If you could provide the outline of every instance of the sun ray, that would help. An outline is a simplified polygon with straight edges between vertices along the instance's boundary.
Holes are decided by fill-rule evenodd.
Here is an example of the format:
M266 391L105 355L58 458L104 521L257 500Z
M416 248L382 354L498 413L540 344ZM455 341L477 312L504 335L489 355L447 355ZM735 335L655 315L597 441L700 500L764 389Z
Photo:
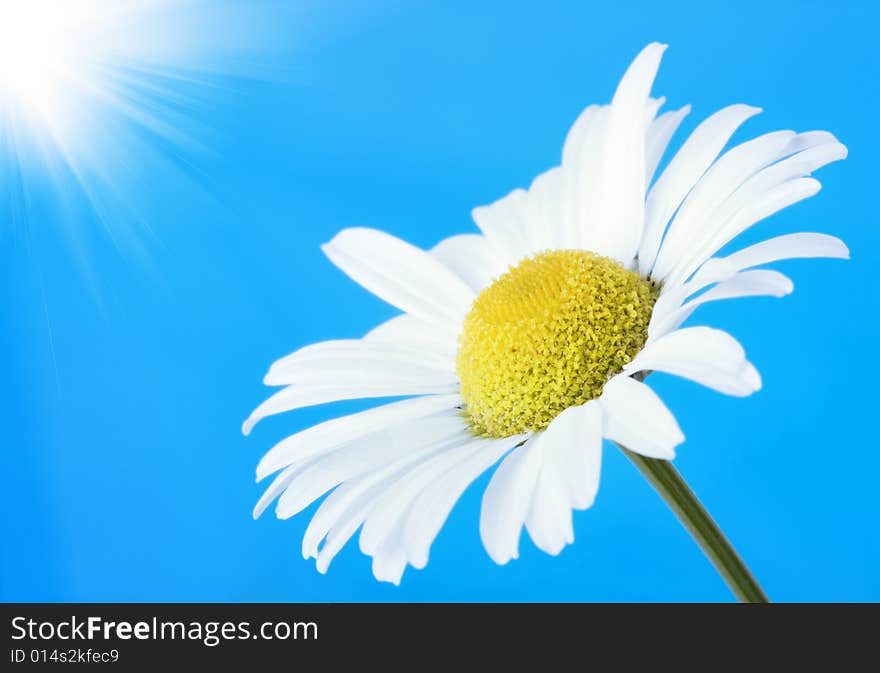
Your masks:
M157 240L142 209L144 194L137 187L140 177L157 170L197 184L191 168L197 157L209 156L214 131L201 122L203 110L227 77L278 77L278 64L285 48L277 39L279 25L295 15L295 8L265 1L243 3L230 0L125 0L109 3L98 0L0 0L0 178L0 227L28 227L27 212L15 206L16 194L39 193L41 199L55 200L63 214L65 202L82 201L90 212L57 224L66 230L74 253L85 270L89 265L86 226L102 232L123 255L145 258L145 241Z

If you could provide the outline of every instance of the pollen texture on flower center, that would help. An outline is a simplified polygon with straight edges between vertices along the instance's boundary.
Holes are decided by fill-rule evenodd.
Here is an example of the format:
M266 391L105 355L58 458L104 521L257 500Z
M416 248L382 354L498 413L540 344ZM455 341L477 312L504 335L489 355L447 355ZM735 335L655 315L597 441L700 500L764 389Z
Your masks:
M532 430L543 430L562 410L598 397L605 383L637 354L647 339L648 324L659 289L616 261L583 250L562 250L542 253L521 262L480 293L464 322L456 363L466 415L475 432L497 438Z

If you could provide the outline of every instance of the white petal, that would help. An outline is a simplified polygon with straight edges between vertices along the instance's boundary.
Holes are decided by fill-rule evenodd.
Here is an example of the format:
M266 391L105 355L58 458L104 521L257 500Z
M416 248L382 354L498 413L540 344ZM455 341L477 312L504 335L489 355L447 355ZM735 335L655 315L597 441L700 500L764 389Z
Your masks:
M661 289L661 293L654 306L648 328L648 343L671 330L665 327L670 316L680 309L686 298L710 284L730 278L736 272L725 265L718 264L705 270L712 273L701 274L699 278L695 277L692 282L679 284L664 284Z
M681 278L686 278L707 259L729 242L758 222L793 204L815 195L821 188L821 184L813 178L798 178L787 182L769 190L762 196L734 214L711 240L676 271L676 277L672 282L679 282Z
M567 486L571 507L581 510L589 508L593 503L598 491L601 467L602 447L602 407L598 401L592 400L582 405L568 408L561 413L540 436L544 452L554 454L561 469L563 479Z
M559 205L553 213L558 221L547 223L555 232L553 238L554 248L584 248L589 244L592 250L596 248L594 231L601 196L602 186L603 155L609 107L594 105L584 110L569 133L564 147L562 166L558 175L559 185L558 190L549 196L559 199Z
M324 574L333 559L373 510L383 495L396 486L400 479L419 465L448 452L448 443L441 442L403 457L379 469L344 483L333 491L318 508L304 535L302 551L305 558L315 557L317 569ZM325 540L324 545L319 548L321 540ZM468 440L459 438L459 442Z
M604 436L619 443L631 451L649 457L671 460L674 456L674 447L684 441L684 437L674 417L657 395L646 385L629 377L629 374L620 374L606 383L600 398L604 413Z
M406 348L415 349L443 357L454 359L457 348L458 329L449 329L428 323L412 315L402 314L383 322L365 335L362 339L367 342L394 345Z
M347 481L339 486L322 502L308 526L303 538L302 551L304 558L319 557L319 553L324 553L324 563L328 564L379 501L401 477L416 466L429 460L437 454L444 452L444 445L440 444L400 459L363 476ZM336 530L336 534L332 555L328 556L331 550L319 549L322 540ZM352 521L356 521L356 526L351 527ZM337 535L340 531L345 534L341 537Z
M566 234L562 226L563 217L562 168L557 166L537 176L530 185L526 207L526 220L529 239L531 243L532 252L554 249L560 249L565 247Z
M325 574L332 560L351 538L365 519L375 502L375 496L378 489L377 483L385 473L374 473L359 480L350 481L337 488L328 498L322 506L339 492L339 502L350 503L341 515L340 514L326 535L325 542L315 556L317 571ZM334 509L341 506L333 501ZM306 549L306 538L304 538L304 556ZM311 537L307 528L307 538Z
M372 570L375 578L380 581L384 581L399 585L407 564L406 551L402 539L402 526L398 525L394 529L391 534L376 551L373 555Z
M717 112L702 122L692 133L669 163L649 192L645 208L645 228L639 250L639 264L643 273L649 272L655 261L665 229L670 219L683 200L713 162L734 132L746 119L760 112L759 108L742 105L732 105Z
M490 284L492 280L502 274L506 269L504 263L496 256L485 237L475 234L463 234L450 237L443 240L430 250L430 254L454 272L467 283L472 290L477 293Z
M244 423L242 429L245 435L249 434L256 423L268 416L305 407L346 400L417 395L431 395L455 393L458 389L458 383L434 383L427 381L412 380L408 377L398 377L390 376L384 381L368 380L358 380L355 371L344 381L337 383L326 383L289 386L274 394L255 409Z
M475 208L472 212L473 219L485 236L496 256L506 266L515 264L531 252L529 240L526 231L526 192L521 189L516 189L504 197L489 205Z
M253 513L253 518L258 519L268 506L280 495L302 467L302 464L298 463L289 466L280 472L263 494L255 506Z
M292 463L306 459L336 448L356 439L386 427L425 417L458 407L462 402L458 394L439 396L429 396L403 400L323 422L284 439L267 452L257 467L257 476L260 480L267 475Z
M666 102L666 98L662 96L657 98L649 98L646 105L645 122L646 127L649 127L655 119L659 110Z
M789 278L778 272L771 270L760 269L740 272L728 280L718 284L686 305L698 305L710 301L748 296L770 296L779 297L787 295L793 291L793 283Z
M657 336L658 326L663 325L670 314L679 309L686 298L698 292L711 284L729 279L742 270L780 260L799 258L822 257L849 259L849 251L845 244L835 237L818 233L796 233L776 237L750 246L723 258L713 258L704 263L687 283L679 284L665 284L661 295L654 307L648 334L653 338ZM785 289L788 283L774 285L774 292Z
M540 548L555 554L570 540L571 508L586 509L593 503L598 489L601 464L602 426L602 410L599 402L591 401L583 405L568 408L555 418L546 430L538 434L525 445L512 451L496 470L483 497L480 524L481 538L491 558L500 565L518 557L518 544L522 527L532 510L533 537ZM545 469L549 471L543 478L540 494L536 492L539 476ZM542 500L534 506L535 498Z
M309 524L304 535L302 545L302 554L304 558L317 558L320 552L320 547L330 530L349 512L360 512L363 507L353 507L363 501L365 495L370 495L375 487L395 471L399 467L390 465L382 469L356 479L348 481L338 487L321 503ZM324 570L332 559L328 559ZM343 545L339 545L337 551L341 549Z
M596 242L597 250L627 264L634 258L641 238L644 219L646 166L645 161L645 109L661 58L666 46L658 43L651 43L638 55L625 74L617 88L609 110L603 155L602 192L599 196L599 207L591 234Z
M827 144L837 143L836 137L828 131L809 131L799 133L797 137L792 141L792 145L789 151L793 154L809 148Z
M537 481L528 513L526 517L525 524L530 536L537 547L548 554L557 555L567 544L571 544L574 540L572 513L567 494L566 482L562 467L555 452L545 452L543 463Z
M747 247L723 258L726 263L738 270L754 267L781 260L800 258L815 258L819 257L849 259L849 251L847 247L840 239L826 234L802 232L778 236Z
M719 158L694 187L679 209L668 229L652 271L654 278L665 278L667 274L696 243L711 235L707 230L707 223L715 210L749 178L764 167L780 158L795 136L794 131L778 131L760 136L736 146Z
M480 439L476 452L450 469L431 484L415 499L406 518L404 526L404 535L409 563L419 569L427 564L430 548L455 503L470 484L515 445L527 439L528 435L517 435L503 439Z
M465 282L426 252L384 232L365 228L350 228L342 231L321 248L331 261L354 280L371 292L396 307L432 323L447 321L456 326L469 309L475 295Z
M433 383L448 384L456 381L454 356L440 355L394 344L376 343L358 339L354 340L335 340L316 343L300 349L273 364L264 379L266 385L316 384L338 382L351 379L351 373L357 372L358 380L380 379L389 376L407 377Z
M847 149L831 137L832 141L820 145L810 146L788 158L765 168L746 181L706 220L703 234L689 245L687 253L666 276L668 282L677 282L688 277L696 268L720 249L719 238L725 242L732 239L721 237L741 210L747 212L749 208L776 193L785 185L810 174L828 163L846 158ZM818 142L831 135L819 132L811 132L795 136L786 151L790 152L792 148L802 148L812 142Z
M723 331L706 327L693 327L672 332L649 344L624 368L625 372L632 374L639 371L660 371L687 378L727 395L744 396L751 394L760 388L760 379L755 380L752 368L748 367L743 348L733 337Z
M483 440L474 441L472 437L456 442L451 442L426 458L415 462L386 480L377 487L378 494L364 522L360 538L361 551L374 557L373 569L376 579L398 583L407 564L406 541L404 534L406 516L414 499L428 486L446 473L450 468L478 452Z
M598 105L590 105L583 110L570 128L563 145L562 156L562 166L575 166L580 163L585 139L589 133L595 121L597 112L604 106Z
M737 195L739 205L769 188L795 178L808 176L817 170L831 163L845 159L848 154L847 148L827 132L810 132L798 134L792 141L787 149L788 158L764 169L749 182L748 189Z
M683 120L691 112L691 105L686 105L678 110L665 113L651 123L646 139L646 173L645 184L650 185L657 167L671 139Z
M434 455L429 459L415 466L397 479L378 500L365 523L359 541L361 550L368 555L377 553L380 547L388 540L396 526L400 525L402 530L403 520L413 501L425 488L448 471L451 467L472 455L482 446L482 441L471 438ZM402 536L399 543L404 544Z
M676 329L702 304L713 301L753 296L766 296L781 297L793 292L793 282L781 273L770 270L752 270L737 273L724 282L719 283L696 298L686 303L676 310L668 313L661 319L649 325L649 342Z
M306 467L292 479L280 497L276 510L278 518L288 518L300 512L325 493L344 481L355 478L407 456L414 456L430 447L455 438L465 432L465 424L457 413L446 413L389 428L354 441L317 459Z
M541 450L533 439L522 446L513 450L502 462L495 471L483 496L482 501L479 529L482 541L490 557L498 564L504 564L513 559L518 558L518 546L521 530L527 515L542 462Z

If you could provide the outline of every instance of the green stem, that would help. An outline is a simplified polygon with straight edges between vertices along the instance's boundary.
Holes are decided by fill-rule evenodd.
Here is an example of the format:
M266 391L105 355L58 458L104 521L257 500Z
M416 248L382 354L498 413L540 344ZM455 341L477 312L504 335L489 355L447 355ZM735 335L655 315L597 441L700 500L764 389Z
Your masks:
M695 540L739 601L751 603L768 603L769 600L740 557L714 521L682 478L671 462L644 457L628 450L618 444L623 452L648 480Z

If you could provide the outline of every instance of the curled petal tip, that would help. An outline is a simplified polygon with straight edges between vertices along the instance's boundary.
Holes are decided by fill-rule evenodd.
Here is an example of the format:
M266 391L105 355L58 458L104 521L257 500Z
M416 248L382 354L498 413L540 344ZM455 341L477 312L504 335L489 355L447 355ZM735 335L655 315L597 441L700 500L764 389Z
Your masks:
M763 108L743 103L737 105L740 106L745 110L749 112L749 116L757 115L763 113ZM730 107L735 107L734 105Z
M851 257L851 252L849 248L844 241L840 239L836 239L835 244L836 244L836 248L835 252L837 253L835 256L840 259L849 260Z
M301 551L302 555L305 560L312 558L317 558L317 549L314 545L308 546L304 544Z
M780 289L780 293L776 296L782 297L792 293L794 289L794 283L789 279L785 279L788 281L785 286Z
M489 553L488 554L491 560L495 563L500 566L506 565L510 560L516 557L511 554L504 554L497 552Z
M746 362L744 366L746 367L745 378L748 383L751 387L753 392L759 391L762 387L762 379L758 371L750 362Z
M420 552L409 559L410 565L416 569L420 570L425 568L428 562L427 556Z
M261 481L271 474L287 466L283 463L279 464L277 460L272 456L272 452L270 451L258 462L256 469L256 478L257 482Z
M647 45L642 51L653 50L658 50L661 52L665 51L669 45L665 43L658 41L653 41Z

